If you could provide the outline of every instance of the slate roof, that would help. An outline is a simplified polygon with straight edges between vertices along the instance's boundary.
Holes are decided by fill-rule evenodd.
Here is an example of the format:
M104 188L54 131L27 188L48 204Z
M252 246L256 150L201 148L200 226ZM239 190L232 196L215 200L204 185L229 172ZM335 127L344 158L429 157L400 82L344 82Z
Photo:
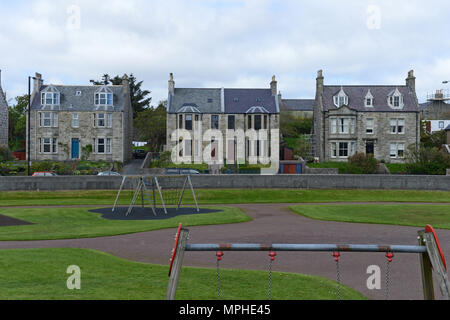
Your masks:
M248 112L252 107L262 107L266 109L268 113L272 114L279 113L278 97L272 95L271 89L225 89L225 113L239 114L243 114Z
M202 113L210 114L217 113L221 113L221 89L214 89L192 88L175 88L174 94L173 96L169 95L168 113L177 113L185 107L191 106L196 108Z
M315 99L282 99L282 101L280 105L280 109L283 111L313 111L314 107Z
M356 110L360 112L419 112L419 107L413 95L410 90L406 85L400 86L357 86L324 86L323 97L323 104L324 112L338 108L334 104L333 97L340 92L342 87L348 98L348 107ZM392 109L388 104L388 95L393 92L397 88L404 98L404 105L403 109ZM374 98L373 107L365 107L364 99L369 89Z
M271 89L231 89L199 88L175 88L174 95L169 95L168 113L179 113L186 112L187 107L195 108L201 112L199 113L210 114L226 113L233 114L243 114L256 109L253 107L259 107L263 108L270 114L279 113L278 98L272 95ZM222 89L223 95L224 102L222 102Z
M60 92L60 106L52 110L57 111L91 111L102 110L114 112L119 112L123 110L125 99L122 89L122 85L107 86L113 93L113 107L107 107L106 109L103 107L98 108L95 104L95 93L103 86L82 86L74 85L76 86L64 85L52 85ZM44 84L40 89L40 93L36 94L32 102L32 110L51 110L49 107L42 109L41 102L41 92L49 86ZM76 95L76 91L81 91L81 96Z

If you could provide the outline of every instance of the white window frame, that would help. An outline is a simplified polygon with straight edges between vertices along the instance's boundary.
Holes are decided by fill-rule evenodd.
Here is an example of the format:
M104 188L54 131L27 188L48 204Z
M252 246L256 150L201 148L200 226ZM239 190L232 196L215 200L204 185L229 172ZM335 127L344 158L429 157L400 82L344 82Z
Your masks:
M112 139L110 138L106 138L105 141L105 153L108 154L112 154Z
M98 128L102 128L106 127L106 118L105 113L98 113L96 119L97 117L97 121L96 125ZM100 121L103 121L103 123L101 126ZM101 116L102 114L102 118Z
M74 113L73 115L72 113L72 127L75 128L79 128L79 115L78 113Z
M390 124L389 128L390 132L390 134L397 134L404 135L406 130L406 125L405 118L390 118L389 120ZM399 130L401 127L401 131Z
M338 124L337 126L338 119L336 118L330 118L330 124L331 130L330 128L331 134L337 134L337 128Z
M392 142L394 143L390 143L390 158L395 159L404 159L405 157L405 143L401 142ZM401 155L399 154L401 151Z
M356 142L354 141L332 141L330 145L330 152L331 158L338 159L347 159L348 157L353 156L356 152ZM347 155L345 156L341 156L341 150L345 150L343 149L345 148L341 149L341 143L343 143L347 144Z
M106 138L102 137L100 137L96 139L96 153L99 154L106 154ZM102 145L103 147L103 152L100 152L99 150L99 146ZM100 140L103 140L103 144L100 144Z
M370 135L374 134L374 118L366 118L366 134L370 134Z
M100 93L95 93L95 100L94 102L96 106L113 106L114 102L114 100L113 93L105 92L98 92Z
M59 105L60 103L60 93L54 92L42 92L41 95L41 105Z
M45 138L39 138L40 146L40 153L45 154L56 154L58 153L58 149L57 138L47 138L43 137ZM48 153L46 150L45 152L46 146L48 146L49 150Z
M106 122L105 124L107 128L111 128L112 126L112 115L111 113L107 113L106 116Z

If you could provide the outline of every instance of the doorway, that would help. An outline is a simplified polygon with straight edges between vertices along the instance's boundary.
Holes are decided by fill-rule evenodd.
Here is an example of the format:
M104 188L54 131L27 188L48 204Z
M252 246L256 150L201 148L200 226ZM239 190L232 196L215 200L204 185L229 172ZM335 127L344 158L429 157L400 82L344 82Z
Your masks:
M79 151L79 139L77 138L72 138L72 146L71 150L72 150L71 158L74 159L78 159L79 157L80 152Z
M372 140L367 140L366 143L366 155L370 155L368 154L374 155L374 141Z

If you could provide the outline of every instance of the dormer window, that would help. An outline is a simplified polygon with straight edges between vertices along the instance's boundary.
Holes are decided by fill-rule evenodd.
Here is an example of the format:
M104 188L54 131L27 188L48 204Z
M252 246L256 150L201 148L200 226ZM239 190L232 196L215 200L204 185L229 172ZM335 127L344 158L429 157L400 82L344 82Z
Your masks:
M95 105L100 106L112 106L113 104L113 94L111 90L105 86L102 86L95 94Z
M371 90L369 90L366 95L365 97L364 104L365 102L365 107L373 107L373 104L374 98L370 91Z
M348 97L344 91L342 87L340 91L337 95L336 94L333 98L335 106L339 108L343 106L344 105L348 105Z
M391 108L396 109L402 109L404 105L403 95L402 95L398 89L397 87L395 90L391 92L388 96L388 103Z
M52 85L50 85L42 91L41 96L41 105L45 106L46 105L55 106L60 105L60 94L58 90Z

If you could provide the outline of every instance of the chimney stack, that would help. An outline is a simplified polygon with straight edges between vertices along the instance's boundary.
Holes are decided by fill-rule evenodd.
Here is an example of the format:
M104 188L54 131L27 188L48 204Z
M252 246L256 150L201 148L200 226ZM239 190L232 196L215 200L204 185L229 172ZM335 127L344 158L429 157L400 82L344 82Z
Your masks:
M322 94L323 92L324 81L323 72L324 71L320 70L317 72L316 85L316 90L317 94Z
M173 76L173 73L170 73L170 78L168 82L169 84L168 88L169 92L169 94L173 96L174 94L175 84Z
M277 82L275 78L275 74L272 78L272 80L270 84L271 90L273 96L276 96L278 91L277 88Z
M33 93L35 93L39 92L42 85L43 85L43 81L42 76L40 73L35 73L35 77L33 78L34 84L33 89Z
M127 75L125 73L122 78L123 93L124 92L126 95L129 91L129 80Z
M416 77L414 75L414 70L410 70L408 73L408 76L406 80L406 84L410 89L411 91L415 93L415 83Z

